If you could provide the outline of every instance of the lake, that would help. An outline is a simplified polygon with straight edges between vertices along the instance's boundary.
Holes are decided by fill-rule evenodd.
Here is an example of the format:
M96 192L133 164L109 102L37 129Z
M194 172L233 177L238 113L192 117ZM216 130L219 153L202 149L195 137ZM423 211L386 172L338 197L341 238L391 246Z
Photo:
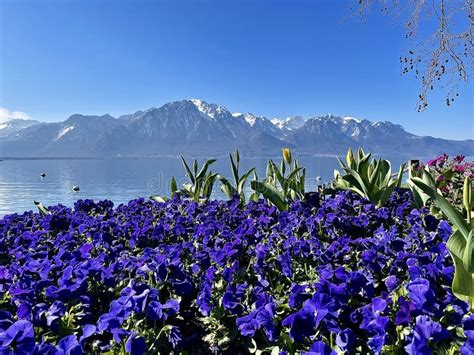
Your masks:
M77 199L91 198L95 200L110 199L117 205L138 197L147 197L152 194L161 195L169 195L170 191L169 182L173 175L179 184L186 181L181 163L178 158L157 158L155 159L6 159L0 162L0 215L31 210L35 210L34 200L41 201L47 206L60 203L71 207ZM317 183L316 177L320 176L323 182L332 180L333 170L338 167L337 159L330 157L302 157L299 162L307 168L307 190L314 190ZM241 159L241 172L255 165L260 177L265 175L266 159ZM228 158L221 158L212 166L212 170L231 177ZM224 197L219 188L220 184L217 182L213 197L218 198ZM394 165L394 170L398 170L400 159L390 159ZM79 186L81 191L75 192L71 189L75 185ZM46 173L45 178L40 177L41 173Z

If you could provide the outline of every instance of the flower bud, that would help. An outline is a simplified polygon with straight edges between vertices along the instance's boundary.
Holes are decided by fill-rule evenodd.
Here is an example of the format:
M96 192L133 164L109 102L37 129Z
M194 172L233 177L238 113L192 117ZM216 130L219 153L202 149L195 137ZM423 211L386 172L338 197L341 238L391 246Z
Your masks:
M289 148L283 148L282 152L283 156L284 159L287 164L291 164L292 159L291 156L291 152Z
M464 181L463 192L463 202L465 209L466 209L468 218L470 218L472 207L472 184L471 179L467 176L466 176Z

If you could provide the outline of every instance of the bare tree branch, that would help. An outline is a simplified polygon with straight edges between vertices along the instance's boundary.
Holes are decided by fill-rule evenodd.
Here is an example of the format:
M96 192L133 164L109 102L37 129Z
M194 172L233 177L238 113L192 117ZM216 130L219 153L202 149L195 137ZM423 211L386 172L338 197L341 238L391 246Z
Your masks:
M428 107L428 94L436 88L445 92L446 105L450 106L463 88L467 86L473 74L473 34L474 12L474 0L350 0L357 3L352 8L357 10L358 15L365 16L374 8L379 8L382 13L395 15L404 25L407 44L405 52L400 58L401 70L402 75L413 74L421 83L416 109L420 112Z

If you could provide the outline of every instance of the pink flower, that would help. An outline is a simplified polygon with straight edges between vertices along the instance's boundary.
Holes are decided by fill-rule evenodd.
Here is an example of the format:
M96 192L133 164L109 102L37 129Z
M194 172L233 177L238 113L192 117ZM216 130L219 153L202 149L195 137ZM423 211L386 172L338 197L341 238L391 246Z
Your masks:
M461 165L455 165L454 167L453 165L453 170L456 172L460 173L464 173L465 169L465 166Z

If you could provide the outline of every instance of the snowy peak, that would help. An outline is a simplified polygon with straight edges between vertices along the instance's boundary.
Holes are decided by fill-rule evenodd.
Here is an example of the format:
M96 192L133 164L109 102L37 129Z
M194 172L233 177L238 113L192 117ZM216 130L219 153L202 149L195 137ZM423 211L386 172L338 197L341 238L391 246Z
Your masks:
M286 129L289 130L299 129L300 128L305 124L306 120L301 116L291 116L284 119L273 118L271 121L275 126L282 130Z
M238 113L233 113L232 116L237 119L243 119L246 123L250 125L250 127L253 127L258 120L264 120L267 119L261 116L255 116L254 114L250 113L244 113L246 114Z
M244 113L244 118L247 123L252 127L254 126L258 118L254 115L250 113L246 113L245 115Z
M346 116L341 119L346 123L353 122L360 123L363 121L360 119L348 116Z
M196 106L197 109L201 112L212 118L217 118L215 117L221 114L228 113L230 112L224 107L216 104L211 104L199 99L191 99L187 101L189 101Z
M24 119L14 119L6 121L0 124L0 137L5 137L16 132L25 128L39 124L40 122L34 120Z

